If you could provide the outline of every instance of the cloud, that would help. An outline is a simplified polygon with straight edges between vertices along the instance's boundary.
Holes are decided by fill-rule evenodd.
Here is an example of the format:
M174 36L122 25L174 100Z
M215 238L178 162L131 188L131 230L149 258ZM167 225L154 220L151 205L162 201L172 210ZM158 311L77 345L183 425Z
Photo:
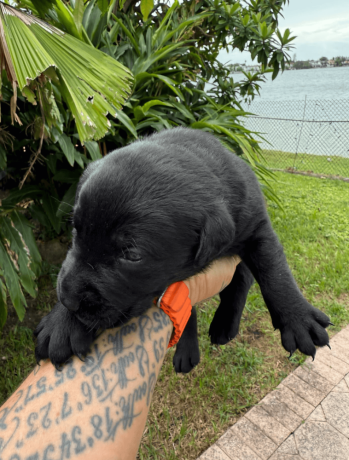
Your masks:
M311 9L303 12L303 23L299 18L299 4L297 9L297 0L292 11L285 11L285 18L280 21L280 29L283 33L286 28L291 29L291 35L298 37L290 43L295 47L289 51L291 57L296 54L298 60L314 59L318 59L322 56L326 56L330 58L340 55L349 56L349 26L348 24L349 12L347 5L334 15L325 15L330 10L326 10L322 7L315 11ZM249 51L242 52L235 50L228 53L223 49L219 54L219 60L223 63L231 62L236 63L256 64L257 60L252 61ZM299 0L299 3L305 0ZM316 20L314 17L316 12ZM312 6L309 3L308 7ZM310 19L306 20L307 16ZM326 1L326 7L328 6Z
M349 35L348 18L341 15L328 18L323 18L316 21L308 21L288 27L292 30L292 35L296 35L298 37L293 42L295 46L306 43L335 42L340 42L349 41Z

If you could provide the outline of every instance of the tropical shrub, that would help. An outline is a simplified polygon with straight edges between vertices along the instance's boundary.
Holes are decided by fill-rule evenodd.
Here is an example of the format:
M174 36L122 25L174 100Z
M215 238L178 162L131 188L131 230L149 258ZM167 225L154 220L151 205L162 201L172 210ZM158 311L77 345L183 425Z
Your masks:
M285 64L292 37L287 29L283 36L277 29L277 19L286 0L252 0L249 5L237 0L186 0L179 4L176 0L172 6L147 0L139 2L131 0L69 0L22 0L16 2L23 12L30 12L40 19L26 28L34 29L34 39L26 29L23 33L27 38L26 53L31 51L31 40L36 40L48 55L46 65L54 58L52 67L40 68L39 58L32 67L29 81L23 77L17 93L9 72L2 71L2 127L0 131L0 170L4 171L3 185L11 192L0 205L0 325L6 321L6 303L8 294L21 320L24 315L26 302L22 289L34 297L36 293L35 280L40 271L40 258L31 228L38 221L47 235L53 237L70 231L68 216L71 210L78 180L85 166L113 149L124 146L136 138L179 125L211 131L230 149L250 162L260 179L266 194L276 199L268 182L271 173L261 164L258 143L251 132L244 127L242 121L248 114L241 109L241 101L254 97L266 72L272 70L274 79ZM245 74L245 80L237 83L230 77L228 68L217 61L219 50L229 46L242 50L247 48L262 65L261 72ZM101 67L112 60L115 78ZM49 21L49 38L43 33L41 20ZM77 77L69 87L63 79ZM17 62L16 74L26 62ZM8 22L8 31L14 25ZM3 43L0 52L4 53Z

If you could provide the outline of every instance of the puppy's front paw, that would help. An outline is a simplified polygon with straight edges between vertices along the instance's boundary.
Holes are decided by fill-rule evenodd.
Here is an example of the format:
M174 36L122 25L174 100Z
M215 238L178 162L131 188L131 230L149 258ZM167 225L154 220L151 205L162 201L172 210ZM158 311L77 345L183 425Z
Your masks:
M200 361L200 354L198 344L196 340L195 343L191 342L190 341L190 345L188 342L183 343L179 342L177 345L175 354L173 358L173 362L174 368L176 373L189 373Z
M35 356L38 363L41 359L45 359L49 358L56 368L63 364L74 354L80 357L88 353L91 344L94 339L95 331L90 331L69 311L60 303L58 302L50 313L43 318L33 333L37 338L37 344L35 350Z
M290 354L290 356L298 349L304 354L315 358L316 350L315 346L319 346L321 347L329 344L329 338L326 329L331 323L327 315L318 309L307 303L306 308L299 309L296 315L292 316L290 319L281 321L279 327L281 334L282 345Z

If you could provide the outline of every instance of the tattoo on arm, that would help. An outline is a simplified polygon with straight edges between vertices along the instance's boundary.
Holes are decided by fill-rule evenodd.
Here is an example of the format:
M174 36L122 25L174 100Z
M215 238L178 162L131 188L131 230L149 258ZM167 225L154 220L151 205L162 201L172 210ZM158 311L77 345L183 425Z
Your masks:
M158 377L154 371L165 355L171 332L163 330L171 323L169 318L161 309L141 316L117 330L105 335L103 339L93 345L92 351L83 364L76 360L70 360L61 371L55 370L52 380L45 376L40 377L40 366L35 367L32 375L38 379L23 390L18 390L13 399L13 404L0 409L0 460L57 460L72 459L83 455L97 443L114 441L119 432L131 428L134 422L142 414L142 409L137 407L138 401L144 401L148 407ZM66 421L66 420L82 420L70 429L65 428ZM75 379L83 375L83 382L71 392ZM136 343L124 340L131 334L135 334L138 339ZM58 432L62 432L56 444L50 437L50 433L55 433L55 440ZM84 418L84 410L91 414L92 406L95 413ZM147 350L145 343L151 341L151 347ZM57 394L61 401L57 407ZM47 439L47 443L42 445L42 439ZM77 413L81 413L81 417L76 419ZM107 356L109 365L104 364ZM137 374L137 386L133 383L136 379ZM21 411L27 416L21 417Z

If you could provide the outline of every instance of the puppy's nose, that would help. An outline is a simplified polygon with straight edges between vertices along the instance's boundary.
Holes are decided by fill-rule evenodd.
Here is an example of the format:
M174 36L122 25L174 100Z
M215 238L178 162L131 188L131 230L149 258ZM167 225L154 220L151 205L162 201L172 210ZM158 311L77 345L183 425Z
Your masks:
M79 302L74 292L74 286L72 286L69 282L69 281L66 276L62 281L61 284L59 291L59 301L69 310L75 312L79 309Z

